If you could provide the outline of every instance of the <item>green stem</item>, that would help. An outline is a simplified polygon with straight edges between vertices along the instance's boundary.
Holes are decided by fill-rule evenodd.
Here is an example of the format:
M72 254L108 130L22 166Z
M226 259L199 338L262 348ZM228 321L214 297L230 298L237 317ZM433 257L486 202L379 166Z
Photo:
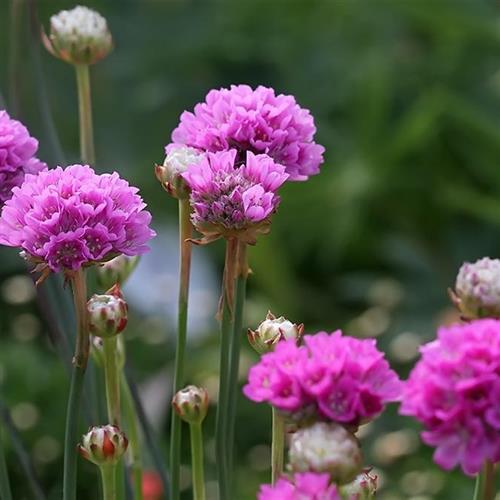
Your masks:
M103 500L116 500L117 496L116 483L116 465L105 465L100 467L101 474L103 495Z
M120 398L120 369L118 365L117 340L117 336L103 339L104 363L106 397L109 422L119 427L121 423Z
M93 132L93 126L91 100L90 82L89 71L89 65L75 65L78 93L79 106L80 140L80 148L82 161L91 165L95 164L95 154Z
M11 0L10 9L10 28L9 39L10 43L9 60L9 111L15 116L19 115L20 99L20 92L22 80L22 69L21 65L22 61L21 55L22 27L23 1L19 0Z
M193 500L205 500L204 468L203 438L202 433L202 423L194 423L190 425L191 449L192 470L193 490Z
M240 358L241 343L243 323L244 307L246 296L246 289L248 269L246 250L246 244L239 241L238 250L238 266L236 278L236 293L234 319L234 327L230 342L230 362L229 385L228 429L228 437L227 441L228 449L228 471L229 477L233 477L233 462L234 442L238 389L239 362Z
M12 496L10 484L6 462L5 457L3 443L3 436L1 436L3 433L3 429L0 427L0 498L3 500L12 500Z
M143 500L142 489L142 467L140 453L140 445L137 421L138 420L132 395L128 383L122 373L121 380L121 384L124 407L124 412L127 425L127 436L129 440L128 452L131 460L131 467L133 475L133 480L134 500Z
M191 262L191 244L188 240L192 235L192 225L190 219L190 208L189 199L179 199L179 247L180 261L178 307L177 341L175 357L173 390L174 394L184 386L184 368L187 331L188 303ZM179 496L181 440L182 422L176 413L172 408L171 420L170 464L171 472L171 500L178 500Z
M271 451L272 455L271 459L272 463L272 483L275 484L276 480L280 477L283 471L284 457L285 426L284 418L283 418L274 407L272 410L272 449Z
M227 239L221 305L221 322L220 329L221 333L220 346L220 365L218 402L216 418L216 454L219 489L219 496L221 500L227 500L231 499L230 492L228 461L228 434L229 386L231 341L234 325L234 291L237 262L237 256L238 244L236 239Z
M481 470L477 476L474 494L474 500L493 500L495 495L495 476L494 465L491 461L486 461L483 466Z
M87 308L86 278L82 268L69 277L72 285L74 303L77 321L77 331L70 390L67 409L64 456L63 500L76 500L76 490L77 458L76 447L78 440L78 426L84 377L89 355L89 342Z

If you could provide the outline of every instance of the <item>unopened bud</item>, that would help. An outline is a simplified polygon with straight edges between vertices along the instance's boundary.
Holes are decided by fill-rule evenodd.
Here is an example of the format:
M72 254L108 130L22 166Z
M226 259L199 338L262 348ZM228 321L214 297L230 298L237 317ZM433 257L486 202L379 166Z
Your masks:
M91 427L87 433L82 436L82 440L78 447L79 453L86 459L100 466L117 464L120 459L126 451L128 445L128 441L125 435L117 426L111 425Z
M189 192L184 180L182 179L181 174L187 170L190 165L198 164L204 156L201 152L193 148L179 144L171 144L166 147L166 156L162 165L155 165L155 173L157 178L165 189L171 195L178 198L186 198Z
M362 469L362 454L357 438L339 424L319 422L299 430L291 438L289 457L291 468L296 472L305 472L330 473L333 481L339 484L345 484L351 482Z
M500 260L485 257L473 263L465 263L461 266L456 280L455 291L450 291L450 295L453 301L458 308L465 319L475 319L487 317L500 318Z
M92 357L96 363L100 367L104 367L104 339L97 336L91 335L91 345L90 345ZM116 340L115 349L116 363L119 370L123 370L125 364L126 358L124 340L122 336L118 336Z
M209 404L208 394L206 389L197 387L193 385L190 385L177 392L173 398L172 403L174 409L181 419L189 423L201 423L204 419L207 413Z
M341 491L343 496L351 500L374 500L377 489L377 483L378 477L372 473L370 469L366 469L360 474L350 483L342 487Z
M97 267L97 281L101 289L108 289L117 283L122 287L136 267L139 261L139 256L134 256L132 257L123 255L119 255Z
M263 354L272 351L277 343L282 340L295 339L298 345L303 337L304 324L297 325L282 317L277 318L269 311L266 318L255 331L250 329L247 332L249 343L259 354Z
M128 314L128 310L127 305L117 284L103 295L93 295L90 299L87 304L89 319L89 332L95 336L106 338L112 337L123 331L127 324Z
M78 6L70 10L64 10L50 18L50 36L42 32L42 41L49 52L55 56L69 63L77 65L87 65L94 64L108 55L113 46L111 34L108 28L106 19L97 12L84 6Z

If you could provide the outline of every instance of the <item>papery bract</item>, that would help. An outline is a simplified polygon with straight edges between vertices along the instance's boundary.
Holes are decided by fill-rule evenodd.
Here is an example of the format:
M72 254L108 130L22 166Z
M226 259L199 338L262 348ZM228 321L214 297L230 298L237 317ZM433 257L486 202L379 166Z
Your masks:
M172 141L210 152L225 151L233 148L237 150L239 158L244 159L247 152L268 154L276 162L285 166L290 180L302 181L311 176L319 173L319 167L323 160L324 148L313 141L316 130L313 118L308 110L300 107L293 96L280 94L276 95L274 89L261 86L254 89L247 85L233 85L228 89L211 90L206 97L205 102L196 105L193 112L185 111L181 116L180 125L172 132Z
M500 320L485 319L438 329L437 339L421 347L422 356L411 373L405 389L403 402L400 410L402 414L412 416L424 424L425 430L421 435L425 443L435 447L434 459L438 465L448 470L459 464L465 473L473 475L478 472L486 459L497 463L500 458Z

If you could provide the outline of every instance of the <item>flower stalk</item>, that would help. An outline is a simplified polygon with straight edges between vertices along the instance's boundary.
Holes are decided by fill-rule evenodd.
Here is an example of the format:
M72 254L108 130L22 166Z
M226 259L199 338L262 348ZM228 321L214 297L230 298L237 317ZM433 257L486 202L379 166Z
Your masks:
M178 200L179 212L179 241L180 265L178 303L177 344L176 348L174 374L174 385L173 390L174 394L184 386L184 368L187 331L188 304L191 261L191 243L189 240L192 235L192 225L190 219L190 206L188 198L181 198ZM175 500L179 499L180 463L181 437L181 421L178 415L172 409L171 425L170 463L171 471L171 498Z
M118 363L118 336L114 336L109 338L103 338L104 364L105 382L108 417L109 421L114 425L121 426L120 392L120 387L121 369Z
M103 465L99 467L101 475L103 496L103 500L117 500L116 475L116 465Z
M5 453L3 443L3 430L0 426L0 498L7 500L12 500L12 495L8 473L5 456Z
M95 153L93 131L90 82L89 67L87 64L75 64L79 104L80 142L81 157L83 162L93 165L95 162Z
M192 468L193 492L193 500L205 500L204 468L203 447L202 422L190 423L191 452Z
M483 466L481 470L477 475L473 500L493 500L495 495L495 475L494 464L490 461L486 461Z
M69 397L68 399L65 436L64 457L63 500L76 500L76 495L77 456L75 445L78 440L78 426L84 377L89 355L89 341L87 307L86 277L83 269L79 269L69 277L72 288L77 324L77 329L75 350Z
M283 472L284 458L285 427L285 420L273 406L272 411L272 446L271 451L272 473L272 484L274 485Z

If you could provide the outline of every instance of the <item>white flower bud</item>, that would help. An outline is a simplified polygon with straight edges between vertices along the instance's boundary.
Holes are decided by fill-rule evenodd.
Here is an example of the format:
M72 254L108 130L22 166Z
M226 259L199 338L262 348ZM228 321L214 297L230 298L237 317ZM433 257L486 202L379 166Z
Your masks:
M172 403L174 409L181 419L189 423L201 423L204 419L208 411L209 402L207 389L203 388L200 388L193 385L190 385L177 392L173 398Z
M333 481L339 484L345 484L351 482L361 470L363 461L362 454L358 441L355 436L339 424L319 422L299 430L291 438L289 457L291 468L296 472L304 472L311 471L319 473L327 472L331 474Z
M83 457L99 466L117 464L125 452L128 446L128 441L125 435L117 426L111 425L91 427L87 433L82 436L82 441L78 447L78 451Z
M51 17L50 36L42 35L42 39L47 49L55 56L67 62L74 64L94 64L106 56L112 49L112 38L105 18L95 11L83 6L78 6L70 10L64 10Z
M284 340L295 339L298 345L302 339L304 327L303 324L297 325L282 317L277 318L269 311L266 318L255 331L249 329L247 334L249 342L254 349L260 354L272 351L277 342Z
M378 477L371 473L370 469L366 469L360 474L350 483L342 487L341 490L342 495L350 500L370 500L374 499L376 494Z
M88 301L87 306L89 321L89 330L91 334L104 338L112 337L123 331L127 324L128 318L128 308L117 284L103 295L94 294Z

